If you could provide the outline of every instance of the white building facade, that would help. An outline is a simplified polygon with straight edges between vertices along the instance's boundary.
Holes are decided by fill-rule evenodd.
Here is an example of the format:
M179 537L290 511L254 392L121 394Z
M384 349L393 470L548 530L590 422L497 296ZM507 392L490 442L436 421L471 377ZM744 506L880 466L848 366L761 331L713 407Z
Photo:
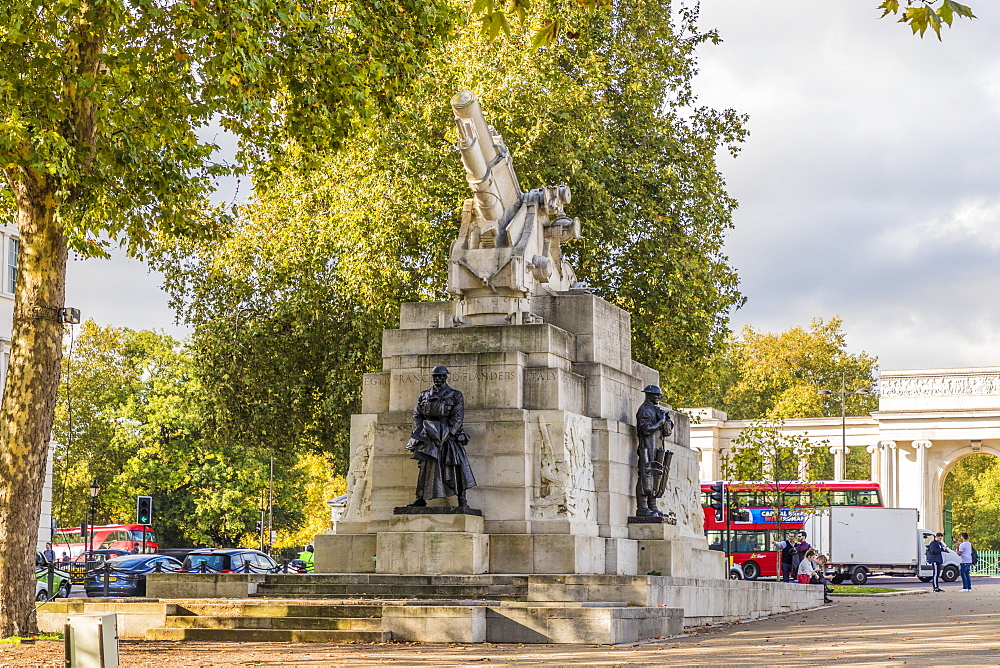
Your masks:
M816 443L816 447L829 447L834 456L834 470L843 475L846 448L865 448L871 455L870 478L881 485L885 506L918 508L924 526L942 530L943 488L946 477L958 461L972 454L982 453L1000 457L1000 367L968 368L883 371L879 381L879 409L863 417L847 417L843 426L840 417L789 419L784 422L785 433L803 435ZM702 480L721 479L721 464L741 430L749 425L749 421L728 420L725 414L714 409L686 409L692 415L691 444L699 453Z

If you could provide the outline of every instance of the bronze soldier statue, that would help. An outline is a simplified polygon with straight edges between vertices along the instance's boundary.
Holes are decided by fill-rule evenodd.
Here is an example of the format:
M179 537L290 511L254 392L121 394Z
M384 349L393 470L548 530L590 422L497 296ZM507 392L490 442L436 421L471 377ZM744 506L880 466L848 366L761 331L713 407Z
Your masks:
M662 446L662 439L670 435L674 425L668 414L658 403L662 393L657 385L648 385L644 390L645 400L638 410L636 416L638 439L638 480L636 485L637 517L662 517L655 500L663 496L673 454ZM661 441L658 448L657 440Z
M431 373L433 387L420 393L413 414L413 431L405 449L412 452L411 459L417 460L419 469L415 500L409 506L426 506L427 499L457 496L459 508L467 508L466 490L477 485L466 455L465 446L469 440L463 429L464 411L464 399L462 393L448 386L447 379L449 372L445 366L436 366Z

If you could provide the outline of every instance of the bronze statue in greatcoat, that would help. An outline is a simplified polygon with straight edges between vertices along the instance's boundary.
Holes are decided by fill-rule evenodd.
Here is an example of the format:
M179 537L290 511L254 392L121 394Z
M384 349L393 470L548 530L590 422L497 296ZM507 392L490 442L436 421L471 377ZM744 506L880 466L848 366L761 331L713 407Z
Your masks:
M464 399L461 392L450 387L447 383L449 372L445 366L436 366L431 373L433 387L420 393L413 414L413 430L405 449L412 452L411 459L417 460L419 469L415 500L409 506L425 506L428 499L457 496L459 508L467 508L466 490L477 485L464 448L469 440L463 429L464 411Z

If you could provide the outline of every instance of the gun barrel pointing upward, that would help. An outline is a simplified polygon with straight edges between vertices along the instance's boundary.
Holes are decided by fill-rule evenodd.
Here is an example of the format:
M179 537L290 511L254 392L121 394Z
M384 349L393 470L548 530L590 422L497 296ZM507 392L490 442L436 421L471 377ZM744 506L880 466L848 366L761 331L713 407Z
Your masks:
M451 105L457 120L471 121L474 128L477 141L475 147L479 152L483 160L487 165L495 161L498 155L498 151L493 142L492 134L487 124L476 94L469 91L464 91L452 96ZM475 175L477 179L481 179L485 174L481 173Z
M481 214L485 220L498 222L504 220L505 208L495 182L491 167L495 164L500 154L493 141L493 136L486 122L477 98L472 92L466 91L457 94L450 99L461 140L460 149L470 186L476 194L476 201Z

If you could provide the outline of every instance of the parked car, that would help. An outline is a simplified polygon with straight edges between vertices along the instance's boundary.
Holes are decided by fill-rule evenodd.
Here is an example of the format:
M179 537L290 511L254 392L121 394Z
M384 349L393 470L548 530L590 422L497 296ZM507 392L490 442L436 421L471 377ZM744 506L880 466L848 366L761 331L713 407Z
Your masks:
M48 580L49 564L41 552L36 552L36 600L48 600L52 598L68 598L72 589L72 580L69 573L54 564L52 588L55 592L54 596L50 596Z
M205 549L192 551L186 555L183 564L182 572L237 573L247 572L256 573L274 573L280 570L281 566L269 556L259 550L238 548L224 548L222 549Z
M144 596L146 592L146 574L159 570L163 572L178 572L181 568L181 562L167 555L153 554L129 554L108 559L86 573L85 591L88 597L119 596ZM105 594L105 578L107 578L107 594Z

